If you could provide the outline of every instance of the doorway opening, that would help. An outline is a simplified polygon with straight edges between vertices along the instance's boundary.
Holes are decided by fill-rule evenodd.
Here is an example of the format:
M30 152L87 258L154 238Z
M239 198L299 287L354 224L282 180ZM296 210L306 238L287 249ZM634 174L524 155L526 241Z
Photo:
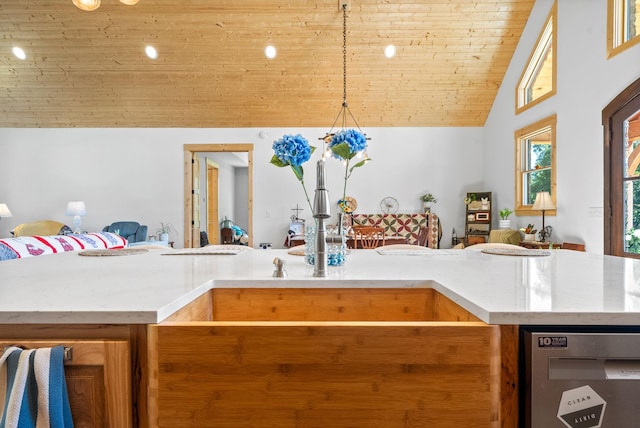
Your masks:
M604 134L604 254L636 258L640 258L640 79L639 78L619 94L604 109L602 114Z
M201 223L201 200L204 195L208 202L208 198L218 194L218 189L226 185L213 170L216 162L206 162L204 178L208 183L206 191L201 191L200 155L206 153L231 153L246 154L247 161L246 218L247 223L248 245L253 246L252 184L253 180L253 144L186 144L184 150L184 248L195 248L200 246L200 232L206 229L211 243L215 242L219 234L219 218L213 219L209 217L218 214L218 201L213 201L206 207L207 221Z

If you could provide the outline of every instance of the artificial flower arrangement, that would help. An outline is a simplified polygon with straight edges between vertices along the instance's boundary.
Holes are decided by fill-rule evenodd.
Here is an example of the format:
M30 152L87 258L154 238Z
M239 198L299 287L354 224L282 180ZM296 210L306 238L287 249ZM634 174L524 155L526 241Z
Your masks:
M370 160L365 154L363 159L351 165L352 160L360 153L364 152L367 147L366 137L360 132L354 129L346 129L334 134L330 134L325 137L329 149L336 158L344 161L345 167L343 194L339 203L343 212L350 212L345 210L347 201L346 192L348 180L355 168L360 167ZM274 165L280 167L290 166L302 186L312 214L313 210L304 181L304 173L302 164L310 159L315 147L309 145L308 141L301 134L294 135L284 135L281 139L274 141L273 146L274 153L270 162Z
M346 196L347 184L348 180L354 169L363 166L371 159L365 155L362 159L351 166L351 161L361 153L364 153L367 147L367 141L365 136L360 132L354 129L346 129L327 137L331 139L329 143L329 148L334 156L338 159L344 160L345 170L343 192L340 205L341 209L346 213L353 212L345 209L349 209Z
M533 227L536 227L532 224L528 224L526 228L521 228L520 231L526 234L536 234L537 230Z
M273 146L274 154L269 162L275 166L282 167L290 166L296 177L302 185L306 199L312 214L313 210L304 181L304 172L302 164L308 161L315 150L315 147L310 145L308 141L300 134L294 135L287 134L278 140L274 141Z

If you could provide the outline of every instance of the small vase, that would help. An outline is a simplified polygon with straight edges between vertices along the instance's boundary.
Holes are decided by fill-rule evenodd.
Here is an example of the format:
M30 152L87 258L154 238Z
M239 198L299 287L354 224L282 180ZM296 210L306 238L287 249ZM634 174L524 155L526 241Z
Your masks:
M424 213L430 213L431 207L431 202L423 202L423 209Z
M509 229L511 226L511 220L507 219L508 220L499 220L499 228L502 229Z
M531 234L525 233L524 236L524 240L527 241L535 241L535 234Z
M334 230L329 230L327 233L328 242L326 247L327 251L327 262L328 266L342 266L346 260L346 235L343 233L338 233ZM307 264L315 265L315 249L316 225L310 225L305 228L305 260Z

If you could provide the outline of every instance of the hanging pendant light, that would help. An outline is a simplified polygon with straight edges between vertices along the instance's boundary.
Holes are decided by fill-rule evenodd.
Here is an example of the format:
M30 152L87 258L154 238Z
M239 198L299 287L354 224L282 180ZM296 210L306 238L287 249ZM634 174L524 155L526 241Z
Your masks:
M120 2L126 5L135 5L140 0L120 0Z
M349 108L347 100L347 52L346 48L347 36L347 14L348 2L343 0L341 6L343 17L343 98L340 110L330 129L325 136L320 138L325 144L325 154L330 155L329 146L335 137L340 139L347 138L353 138L355 133L355 138L361 139L363 144L366 149L366 140L370 140L362 131L357 121ZM353 123L356 129L347 129L349 118ZM340 121L340 131L333 131Z
M100 7L101 1L102 0L72 0L72 3L77 7L82 10L87 11L91 11L95 10Z

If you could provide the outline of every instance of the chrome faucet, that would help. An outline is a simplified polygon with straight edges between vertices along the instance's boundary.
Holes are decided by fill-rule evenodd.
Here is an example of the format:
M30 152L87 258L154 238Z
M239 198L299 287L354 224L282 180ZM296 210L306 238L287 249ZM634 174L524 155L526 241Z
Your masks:
M325 182L325 159L323 158L317 162L317 182L314 197L313 211L314 213L313 217L317 220L316 223L314 273L314 277L325 277L328 265L327 246L327 234L325 222L330 216L329 194Z

